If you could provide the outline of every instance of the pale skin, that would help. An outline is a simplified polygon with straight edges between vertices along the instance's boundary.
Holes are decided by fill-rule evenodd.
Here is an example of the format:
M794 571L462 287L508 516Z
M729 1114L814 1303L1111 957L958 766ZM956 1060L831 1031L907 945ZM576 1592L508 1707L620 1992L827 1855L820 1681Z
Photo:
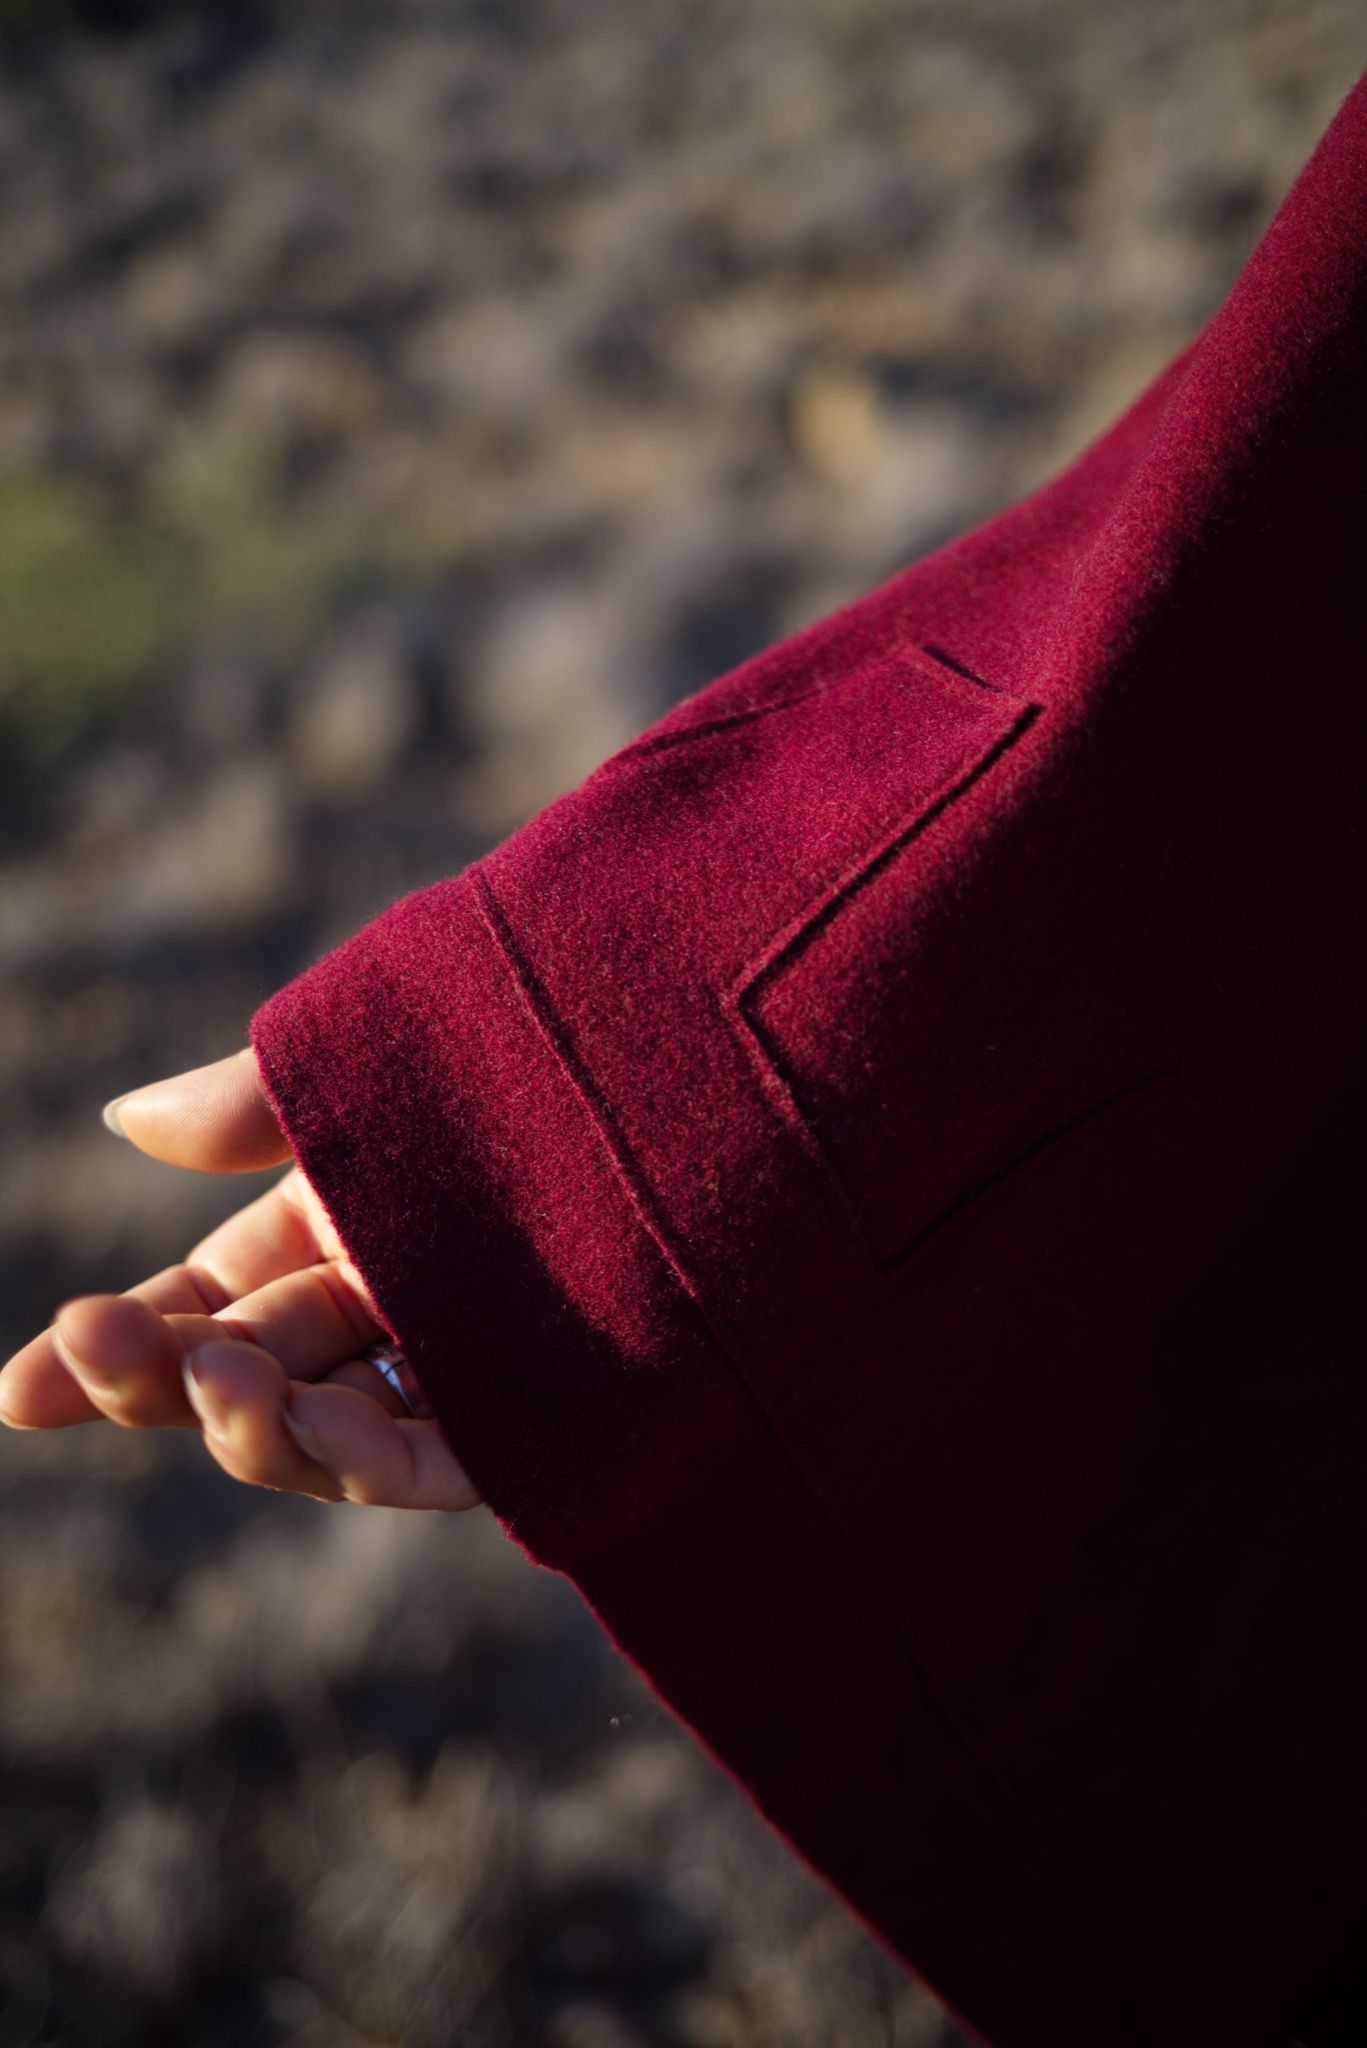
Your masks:
M415 1419L363 1352L385 1334L362 1276L348 1260L320 1200L295 1166L187 1253L185 1260L144 1280L123 1294L81 1296L58 1309L52 1325L0 1368L0 1421L15 1429L55 1429L104 1420L131 1428L197 1428L212 1458L236 1481L335 1502L460 1511L480 1499L433 1419ZM138 1149L160 1161L216 1173L243 1173L285 1164L291 1156L249 1048L218 1062L132 1092L111 1105L105 1120Z

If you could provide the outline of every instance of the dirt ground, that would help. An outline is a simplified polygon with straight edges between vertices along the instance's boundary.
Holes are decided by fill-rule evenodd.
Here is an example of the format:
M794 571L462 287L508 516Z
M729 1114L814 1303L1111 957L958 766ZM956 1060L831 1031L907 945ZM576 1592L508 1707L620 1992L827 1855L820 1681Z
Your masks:
M234 1049L261 997L400 893L464 864L689 690L1030 489L1106 423L1213 310L1367 53L1361 0L843 0L615 0L156 9L137 33L47 25L48 7L0 3L0 1341L27 1337L67 1294L126 1283L173 1258L244 1193L150 1166L102 1131L97 1106L126 1087ZM0 1441L0 2048L256 2048L927 2048L959 2039L932 1999L881 1956L621 1667L567 1585L529 1568L489 1521L327 1510L233 1489L194 1443L95 1430Z

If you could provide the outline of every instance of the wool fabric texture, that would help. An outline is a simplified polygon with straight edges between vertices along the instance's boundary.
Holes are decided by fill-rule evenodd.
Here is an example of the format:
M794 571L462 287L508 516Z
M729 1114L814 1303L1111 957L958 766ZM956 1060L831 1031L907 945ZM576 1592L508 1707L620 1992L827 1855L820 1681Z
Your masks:
M1352 93L1220 311L1119 422L1062 475L1015 508L701 691L465 873L411 895L265 1002L252 1037L286 1131L474 1482L532 1557L573 1577L624 1651L799 1850L986 2040L1005 2048L1268 2048L1367 1909L1367 1387L1357 1286L1364 990L1363 764L1367 737L1367 81Z

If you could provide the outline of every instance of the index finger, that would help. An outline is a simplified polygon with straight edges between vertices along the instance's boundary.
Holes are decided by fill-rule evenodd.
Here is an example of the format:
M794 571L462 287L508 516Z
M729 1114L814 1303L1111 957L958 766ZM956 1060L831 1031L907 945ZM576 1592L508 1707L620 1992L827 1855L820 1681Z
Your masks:
M287 1276L338 1257L341 1249L320 1202L296 1168L208 1234L181 1263L167 1268L125 1291L165 1314L211 1315ZM50 1327L15 1354L0 1371L0 1419L13 1428L61 1428L99 1419L100 1412L74 1380L60 1356Z

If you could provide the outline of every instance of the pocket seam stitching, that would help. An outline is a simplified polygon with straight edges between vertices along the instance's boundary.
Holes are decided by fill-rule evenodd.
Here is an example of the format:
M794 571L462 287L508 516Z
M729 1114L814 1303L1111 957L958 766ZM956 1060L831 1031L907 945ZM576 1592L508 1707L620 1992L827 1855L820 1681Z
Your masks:
M880 1276L887 1277L904 1262L900 1252L891 1262L881 1259L842 1172L797 1098L789 1068L755 1013L756 998L767 982L801 952L873 880L893 864L902 851L927 831L1007 756L1044 714L1045 705L1027 701L979 757L945 786L901 818L765 943L721 994L721 1008L733 1032L745 1049L776 1114L819 1168L837 1197L850 1225Z
M766 702L737 708L658 735L648 734L627 744L608 764L647 760L695 741L702 741L764 718L789 711L817 699L839 694L843 689L876 680L876 675L858 673L848 676L838 676ZM1010 702L1025 701L949 663L946 657L930 648L888 650L884 658L910 673L943 686L957 687L979 702L984 694Z

